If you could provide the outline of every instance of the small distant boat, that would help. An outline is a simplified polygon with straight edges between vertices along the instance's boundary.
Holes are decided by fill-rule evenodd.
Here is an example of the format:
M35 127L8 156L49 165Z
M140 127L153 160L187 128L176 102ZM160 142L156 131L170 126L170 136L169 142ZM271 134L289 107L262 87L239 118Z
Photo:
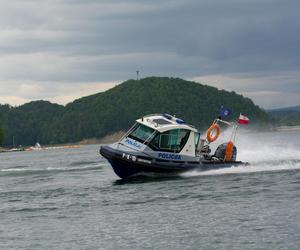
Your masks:
M26 150L29 151L39 151L43 149L41 145L39 144L41 143L36 142L35 146L30 147Z
M1 148L0 146L0 152L18 152L23 151L25 150L23 146L22 148L22 145L20 145L16 146L15 143L15 136L13 136L12 139L12 147L10 148Z
M219 118L214 121L211 127L207 131L206 138L200 139L200 132L194 127L185 123L185 121L168 114L153 114L138 119L132 128L117 142L110 145L101 146L100 150L100 154L108 160L114 171L120 178L126 178L143 173L178 173L192 170L203 171L242 165L247 165L248 163L236 160L237 152L236 147L231 140L218 146L214 154L210 154L211 152L209 144L217 139L220 133L220 128L218 124L222 122L233 127L234 138L237 126Z

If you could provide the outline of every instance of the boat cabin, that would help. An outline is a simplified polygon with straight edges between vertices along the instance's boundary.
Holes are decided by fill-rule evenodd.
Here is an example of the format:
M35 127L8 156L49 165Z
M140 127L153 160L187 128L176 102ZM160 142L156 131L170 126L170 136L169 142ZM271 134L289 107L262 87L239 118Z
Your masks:
M199 142L200 134L197 129L192 126L187 124L182 120L168 114L157 114L145 116L137 120L135 124L127 133L123 138L127 139L127 144L136 144L131 146L133 146L137 149L145 149L142 151L147 151L147 149L153 151L167 152L196 157L196 152L197 146ZM148 146L146 147L139 146L142 144Z

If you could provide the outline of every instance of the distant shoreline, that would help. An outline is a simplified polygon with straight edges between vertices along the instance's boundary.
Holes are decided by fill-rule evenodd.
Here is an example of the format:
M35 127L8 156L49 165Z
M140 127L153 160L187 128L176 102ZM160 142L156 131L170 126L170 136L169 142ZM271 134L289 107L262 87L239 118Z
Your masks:
M37 148L33 146L20 147L14 148L4 148L0 147L0 153L18 152L29 151L33 151L48 150L52 149L71 148L79 148L82 146L86 145L107 144L115 142L122 138L122 137L125 133L125 131L118 131L118 132L104 136L104 137L98 139L96 138L85 139L81 141L72 143L54 144L48 144L42 145L42 147L41 148Z
M127 132L123 131L119 131L111 134L109 134L99 139L96 138L86 139L74 144L83 145L102 144L106 144L115 142L122 138L122 136Z
M101 138L94 138L84 139L78 142L71 143L55 144L50 144L42 145L41 149L45 150L49 149L70 148L80 148L80 146L88 145L107 144L113 143L116 142L122 138L122 136L127 132L123 131L119 131L114 133L105 136ZM269 130L269 132L281 132L285 131L289 132L296 131L300 131L300 125L296 125L298 126L281 126L275 127ZM0 147L0 153L3 152L9 152L28 151L38 151L34 149L30 150L30 149L35 147L26 146L28 147L23 147L22 150L16 150L20 148L4 148ZM264 131L268 133L268 130Z
M280 126L276 128L276 131L300 131L300 125L295 125L297 126L293 125L295 126Z

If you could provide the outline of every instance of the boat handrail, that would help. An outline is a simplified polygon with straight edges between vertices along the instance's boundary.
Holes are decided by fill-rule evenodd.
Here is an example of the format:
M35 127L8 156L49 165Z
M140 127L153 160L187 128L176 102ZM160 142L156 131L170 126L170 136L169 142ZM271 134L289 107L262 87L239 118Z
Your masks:
M144 116L143 115L141 119L143 120L145 118L153 116L163 116L163 114L161 113L153 113L155 114L151 114ZM188 126L194 129L198 130L196 127L190 124L186 123L185 123L182 125ZM170 116L177 117L173 115L172 115Z
M130 129L119 139L119 143L120 142L125 138L132 132L135 127L137 123L134 123Z
M142 143L146 145L150 140L151 139L153 138L153 134L154 136L157 132L155 129L150 135L150 136Z
M231 123L218 118L216 119L215 119L214 123L216 123L220 122L225 124L229 126L233 126L234 124Z
M145 118L153 116L163 116L163 114L159 113L154 113L156 114L151 114L143 116L141 117L144 118Z

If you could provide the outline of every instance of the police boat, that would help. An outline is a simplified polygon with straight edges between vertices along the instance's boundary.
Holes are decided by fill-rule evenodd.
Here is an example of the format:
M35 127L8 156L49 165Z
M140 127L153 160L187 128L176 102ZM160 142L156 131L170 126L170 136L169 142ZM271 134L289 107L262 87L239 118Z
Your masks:
M249 164L240 161L236 161L237 150L232 140L222 144L217 147L216 151L212 155L209 145L218 138L221 130L219 124L222 122L233 127L233 137L235 138L236 129L238 125L224 121L219 118L215 120L208 130L204 139L200 139L200 132L194 127L185 123L185 121L169 114L154 114L139 118L130 130L117 142L109 145L100 146L100 154L107 159L116 174L123 179L142 173L179 173L192 170L203 171Z

